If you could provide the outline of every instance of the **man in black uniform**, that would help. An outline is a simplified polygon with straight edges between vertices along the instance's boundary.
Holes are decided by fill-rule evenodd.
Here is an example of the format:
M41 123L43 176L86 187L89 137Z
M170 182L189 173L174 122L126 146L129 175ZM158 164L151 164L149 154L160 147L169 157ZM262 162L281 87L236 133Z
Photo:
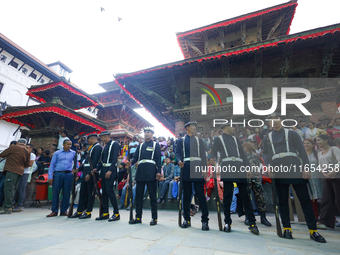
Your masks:
M136 219L129 221L129 224L134 224L141 223L143 203L143 198L145 185L147 185L148 193L149 191L152 219L149 225L157 225L157 200L156 196L157 190L157 181L161 176L161 153L159 144L151 140L154 132L150 127L144 128L145 142L140 144L137 148L131 161L127 161L127 167L136 164L137 170L135 178L136 182L136 194L135 198L136 204Z
M99 217L95 220L101 220L108 219L109 222L119 220L120 218L116 196L114 190L114 184L117 178L117 160L119 155L120 149L120 145L116 142L111 140L109 131L103 131L100 135L102 141L106 144L102 151L101 160L98 165L97 169L94 169L94 172L100 171L100 175L102 186L102 198L103 214ZM109 218L109 198L114 209L114 213L110 219Z
M198 198L199 202L199 206L202 212L201 223L202 221L202 230L206 231L209 230L208 220L209 221L208 215L209 215L206 199L204 193L204 185L205 181L203 176L202 171L197 174L195 172L196 169L201 169L208 166L207 165L205 150L204 145L202 139L195 136L197 127L197 121L186 123L184 127L186 128L187 134L184 138L180 138L177 143L176 152L176 157L178 161L178 164L181 168L183 180L182 188L183 198L183 212L184 220L181 226L183 228L187 228L191 226L190 211L190 207L192 191L192 181L194 184L195 193Z
M267 117L273 129L263 140L264 149L263 154L265 165L269 167L270 177L274 177L274 172L275 172L275 180L278 199L278 204L281 218L284 229L283 237L287 239L293 239L292 234L290 221L288 201L289 197L289 184L292 184L300 202L310 234L310 238L318 242L326 243L326 241L317 231L315 215L313 209L308 192L307 183L310 176L309 174L303 171L305 165L309 165L309 160L300 137L297 132L283 128L282 123L282 119L278 113L273 113ZM272 171L272 167L281 167L281 166L287 169L291 169L290 172L278 171Z
M250 225L248 229L253 233L258 235L259 231L255 223L256 220L253 211L248 191L246 173L240 168L250 167L250 165L245 152L242 147L241 142L233 135L233 130L229 123L228 124L224 124L219 127L223 130L223 134L214 138L213 146L211 155L215 160L219 151L221 155L220 161L221 171L221 179L223 182L224 187L223 198L223 203L225 219L225 223L224 232L231 232L231 227L232 221L230 215L230 208L232 200L234 187L233 182L236 182L239 190L239 195L242 200L246 216Z
M98 142L98 134L91 134L87 136L88 145L92 145L90 150L84 163L79 167L78 171L82 172L81 183L79 203L77 211L71 218L77 218L82 219L91 218L91 213L93 208L95 196L94 184L92 174L92 169L90 163L90 158L94 169L95 167L96 169L100 159L102 148ZM86 211L83 215L82 213L86 208ZM87 208L86 205L86 200L87 202Z

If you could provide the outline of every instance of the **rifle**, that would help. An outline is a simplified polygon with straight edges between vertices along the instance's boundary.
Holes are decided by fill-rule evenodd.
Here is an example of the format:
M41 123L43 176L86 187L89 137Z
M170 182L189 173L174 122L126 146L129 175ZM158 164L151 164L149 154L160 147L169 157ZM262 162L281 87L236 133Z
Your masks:
M277 234L279 237L283 237L281 225L279 217L278 201L277 194L275 177L273 177L272 179L271 177L272 183L272 188L273 200L274 210L276 222L276 226ZM268 152L269 152L270 148L270 143L268 135L267 136L267 140ZM269 153L269 163L271 166L272 160L271 153Z
M216 199L217 212L218 222L219 230L222 231L223 231L222 224L222 222L220 210L220 199L218 193L218 188L217 184L218 186L217 180L216 171L214 171L214 178L215 190L217 191L215 201Z
M182 196L183 180L183 170L181 167L180 172L180 182L178 195L179 197L179 205L178 220L178 224L180 228L182 224Z
M103 213L102 199L102 195L101 195L97 180L96 175L97 174L93 172L94 168L93 167L92 161L90 155L89 156L89 161L91 168L91 169L93 173L93 180L95 188L96 191L99 198L100 205L99 206L99 215L100 217Z
M129 198L130 214L130 221L133 221L133 198L132 183L132 176L131 167L129 167Z
M68 218L69 218L73 215L73 211L75 196L75 185L76 173L73 173L72 190L72 198L70 206L68 213ZM74 158L73 162L74 161L73 167L74 171L77 167L77 154L76 152Z

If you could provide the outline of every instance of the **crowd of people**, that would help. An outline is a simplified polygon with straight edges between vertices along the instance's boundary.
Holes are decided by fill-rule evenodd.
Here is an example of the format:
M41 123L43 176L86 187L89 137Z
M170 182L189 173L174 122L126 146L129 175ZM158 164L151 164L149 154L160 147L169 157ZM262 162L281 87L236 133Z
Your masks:
M47 174L50 182L53 186L57 186L53 192L54 197L59 197L60 191L63 187L64 201L60 212L65 215L69 204L70 190L69 185L72 181L72 169L76 169L78 184L79 208L75 216L80 217L91 199L90 196L85 202L81 195L81 190L88 189L88 194L94 186L87 187L86 182L91 178L90 174L79 170L90 166L89 158L95 145L101 148L93 162L95 171L99 168L106 173L99 176L99 186L106 200L102 219L108 219L108 199L114 207L114 217L112 221L119 220L119 210L125 208L130 209L127 193L129 186L129 178L132 178L133 203L136 196L137 169L141 159L141 145L150 142L151 147L145 149L150 152L160 150L160 169L156 168L157 173L155 186L146 181L137 194L144 194L144 200L148 189L150 200L153 193L157 194L157 204L163 204L179 199L180 178L181 170L185 165L185 155L184 142L189 134L178 134L176 138L155 137L152 132L149 142L139 136L134 138L130 141L112 141L109 134L103 133L99 142L96 135L91 135L87 137L81 137L75 133L70 139L66 131L61 130L55 152L35 147L22 138L12 142L9 147L0 154L0 201L1 207L0 214L22 211L22 207L25 200L26 187L33 172L38 171L38 175ZM263 183L271 182L269 173L262 170L269 164L264 155L270 146L264 142L271 138L273 125L266 124L261 128L250 128L240 129L237 134L234 127L227 128L223 126L205 135L196 131L192 134L198 138L196 153L200 154L200 149L206 160L207 172L204 176L205 181L202 187L194 184L183 187L189 195L183 198L191 204L189 213L183 212L185 220L184 228L190 225L189 218L197 213L197 200L202 211L207 210L205 205L210 199L214 189L224 204L226 232L230 232L231 220L227 212L232 213L237 212L239 216L246 215L245 222L250 228L255 227L254 211L260 215L262 223L267 226L272 226L266 218L266 202L264 198ZM332 122L328 123L307 122L301 119L298 126L291 128L301 140L304 149L303 153L298 151L300 158L305 152L310 170L326 165L328 170L340 165L340 117ZM340 212L340 184L336 171L309 171L310 175L304 179L309 179L308 193L313 209L318 228L335 227L340 227L335 216L335 208ZM211 168L222 164L230 159L230 153L234 153L239 160L259 169L257 173L248 174L244 183L238 179L231 181L226 181L218 172L215 177ZM50 217L58 215L58 200L54 200ZM83 218L88 218L92 210L93 203L91 203ZM58 159L63 152L67 161L67 168L63 159ZM249 196L253 196L256 203L250 204L248 200ZM118 167L118 171L112 171L111 163ZM114 191L114 184L118 192L117 197ZM62 173L68 174L67 178L63 175L57 176ZM281 207L285 206L280 198ZM288 144L285 153L290 150ZM275 155L274 146L271 153ZM228 135L223 139L223 133ZM75 168L71 164L78 164ZM131 164L131 171L127 172ZM202 201L202 194L206 197ZM252 232L259 231L253 228ZM216 176L217 182L213 181Z

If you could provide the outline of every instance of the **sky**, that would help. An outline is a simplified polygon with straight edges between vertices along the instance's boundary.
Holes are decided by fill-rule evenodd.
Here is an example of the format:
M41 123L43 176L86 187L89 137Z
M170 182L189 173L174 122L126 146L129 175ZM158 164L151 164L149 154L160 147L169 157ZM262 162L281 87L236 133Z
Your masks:
M176 39L176 32L181 32L286 2L281 0L244 0L240 1L222 0L205 1L199 0L174 0L170 1L138 0L57 0L15 0L1 0L1 17L0 32L46 64L54 62L59 60L73 70L71 81L86 92L91 93L97 93L104 90L97 84L114 80L113 75L120 73L128 73L183 59L181 52ZM338 12L340 8L340 0L299 0L295 16L291 28L290 34L333 24L340 23L340 17ZM136 111L155 126L155 135L168 137L172 134L166 129L145 110Z

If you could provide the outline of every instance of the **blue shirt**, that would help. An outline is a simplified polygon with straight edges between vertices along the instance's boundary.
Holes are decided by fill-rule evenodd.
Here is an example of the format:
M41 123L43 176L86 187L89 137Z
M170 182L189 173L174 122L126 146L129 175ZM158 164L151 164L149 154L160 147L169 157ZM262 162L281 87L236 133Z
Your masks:
M139 144L136 140L135 142L133 141L128 145L131 146L137 145L138 146ZM130 148L130 153L135 153L135 152L137 148L137 147L132 147L134 148Z
M302 131L305 136L305 133L308 128L309 127L307 127L301 128Z
M56 151L53 155L50 165L48 173L48 179L52 179L53 177L53 172L56 171L72 171L72 170L74 159L76 152L70 149L69 151L66 151L63 149ZM79 165L77 161L77 168L78 166Z

